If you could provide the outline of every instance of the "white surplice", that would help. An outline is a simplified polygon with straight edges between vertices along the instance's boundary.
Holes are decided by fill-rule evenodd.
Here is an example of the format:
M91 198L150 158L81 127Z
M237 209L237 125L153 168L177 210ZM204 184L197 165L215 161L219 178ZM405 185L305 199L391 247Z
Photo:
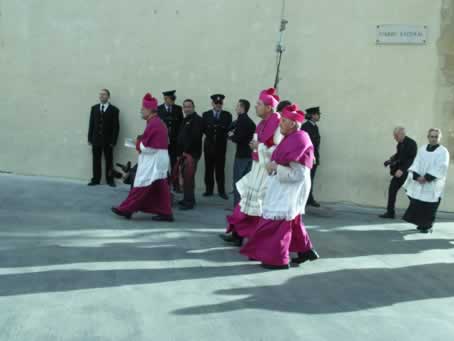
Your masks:
M263 204L263 218L273 220L284 220L291 221L297 216L305 213L305 208L310 192L311 184L310 169L299 163L291 162L289 167L278 165L275 175L269 176L268 185Z
M168 152L166 149L158 149L145 147L141 142L140 147L141 152L138 158L138 166L136 174L134 183L134 187L145 187L149 186L154 182L161 179L166 179L168 175L170 164Z
M283 137L280 131L279 126L274 133L273 140L274 145L269 148L263 143L259 143L257 151L258 153L258 161L253 160L251 171L244 176L235 184L241 198L240 205L241 212L251 216L262 216L262 209L263 201L267 188L268 174L266 170L266 165L270 162L271 156L278 144L282 141Z
M409 175L404 185L407 195L411 198L426 202L438 202L442 196L445 187L449 164L449 152L445 147L440 145L437 149L431 152L427 151L427 144L419 149L418 153L412 165L409 169ZM422 176L429 174L435 177L436 179L430 182L423 184L419 183L413 179L413 173L416 173Z

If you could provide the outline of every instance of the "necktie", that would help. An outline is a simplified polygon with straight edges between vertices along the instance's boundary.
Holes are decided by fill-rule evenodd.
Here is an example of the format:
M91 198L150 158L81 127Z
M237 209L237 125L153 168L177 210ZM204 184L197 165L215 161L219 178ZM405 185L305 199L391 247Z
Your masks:
M104 110L104 105L101 105L101 112L104 113L105 109Z

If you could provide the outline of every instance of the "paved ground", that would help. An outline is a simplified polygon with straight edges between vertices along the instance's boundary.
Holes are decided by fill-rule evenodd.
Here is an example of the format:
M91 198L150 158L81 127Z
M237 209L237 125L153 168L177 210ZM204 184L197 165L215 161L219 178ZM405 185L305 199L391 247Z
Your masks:
M0 341L101 340L198 340L308 340L312 341L323 340L454 340L454 215L442 214L432 236L416 234L411 226L398 221L385 224L376 218L377 210L336 205L330 207L332 214L308 215L305 219L314 242L323 258L300 268L277 272L268 272L242 258L236 249L224 246L216 235L223 229L226 203L218 199L201 201L197 210L185 213L177 212L177 223L152 223L144 214L131 221L118 219L110 214L109 208L125 197L128 188L88 187L81 183L5 175L0 177Z

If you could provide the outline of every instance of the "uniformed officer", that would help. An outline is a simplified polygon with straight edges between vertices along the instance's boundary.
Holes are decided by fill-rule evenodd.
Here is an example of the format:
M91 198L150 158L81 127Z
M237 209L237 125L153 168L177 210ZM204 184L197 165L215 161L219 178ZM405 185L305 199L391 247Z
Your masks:
M205 136L204 145L205 167L205 180L206 190L203 196L212 196L214 189L214 177L216 178L218 193L220 197L226 200L228 199L225 189L225 167L227 144L227 139L229 128L232 122L232 114L222 109L225 96L221 94L216 94L211 96L213 109L203 113L203 131Z
M309 135L314 147L314 157L315 155L314 165L311 171L311 180L312 184L308 200L307 205L315 207L320 207L320 205L315 199L313 195L313 191L315 175L317 169L320 164L320 155L319 150L321 139L317 123L320 119L321 113L319 107L314 107L306 109L306 117L307 121L303 124L301 129L307 132Z
M168 149L172 170L176 162L177 156L177 142L178 134L183 118L182 107L175 104L176 96L175 97L176 90L172 90L163 92L164 99L164 103L158 107L158 114L161 119L165 124L167 126L169 139L169 147Z
M117 142L120 127L119 122L119 109L109 102L110 97L110 93L108 89L101 89L99 96L100 103L91 107L88 137L88 143L92 146L93 162L93 176L88 186L94 186L100 184L102 169L102 155L104 154L106 165L106 181L109 186L115 187L113 168L113 149Z

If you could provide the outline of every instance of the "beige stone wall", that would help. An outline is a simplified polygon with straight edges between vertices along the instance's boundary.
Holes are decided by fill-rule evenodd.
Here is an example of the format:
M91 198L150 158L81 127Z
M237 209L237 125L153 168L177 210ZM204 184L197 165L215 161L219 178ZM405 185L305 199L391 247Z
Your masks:
M441 25L440 38L438 42L439 55L440 55L439 63L438 86L435 107L436 116L434 125L441 127L444 133L443 143L447 146L452 157L454 157L454 0L444 0L442 4L441 17ZM454 179L452 176L448 178L448 190L450 193L454 192ZM450 210L454 210L454 206L447 200L446 208Z
M276 43L281 2L276 0L226 0L160 1L156 0L114 1L0 0L0 146L0 169L25 174L35 174L84 179L90 178L90 151L86 142L89 107L96 102L98 90L106 86L113 92L112 102L121 109L121 139L135 135L144 127L138 116L141 95L150 90L155 93L176 87L179 100L189 96L195 100L199 113L210 107L209 94L220 91L227 95L226 108L233 111L237 98L244 97L255 102L257 92L273 83L275 61L274 48ZM449 42L452 33L452 1L440 0L344 0L287 0L288 27L280 93L304 106L321 105L324 112L321 129L323 135L322 162L316 188L319 199L323 201L345 201L383 206L389 177L381 164L396 148L391 135L393 126L404 124L417 142L424 142L426 129L434 124L452 128L452 46ZM427 46L376 46L375 41L376 24L424 24L429 26L429 40ZM454 208L454 181L450 182L443 209ZM134 152L120 147L116 152L116 160L124 161L135 158ZM233 147L230 147L228 170L230 176ZM203 161L197 184L202 187ZM399 205L407 205L403 193Z

